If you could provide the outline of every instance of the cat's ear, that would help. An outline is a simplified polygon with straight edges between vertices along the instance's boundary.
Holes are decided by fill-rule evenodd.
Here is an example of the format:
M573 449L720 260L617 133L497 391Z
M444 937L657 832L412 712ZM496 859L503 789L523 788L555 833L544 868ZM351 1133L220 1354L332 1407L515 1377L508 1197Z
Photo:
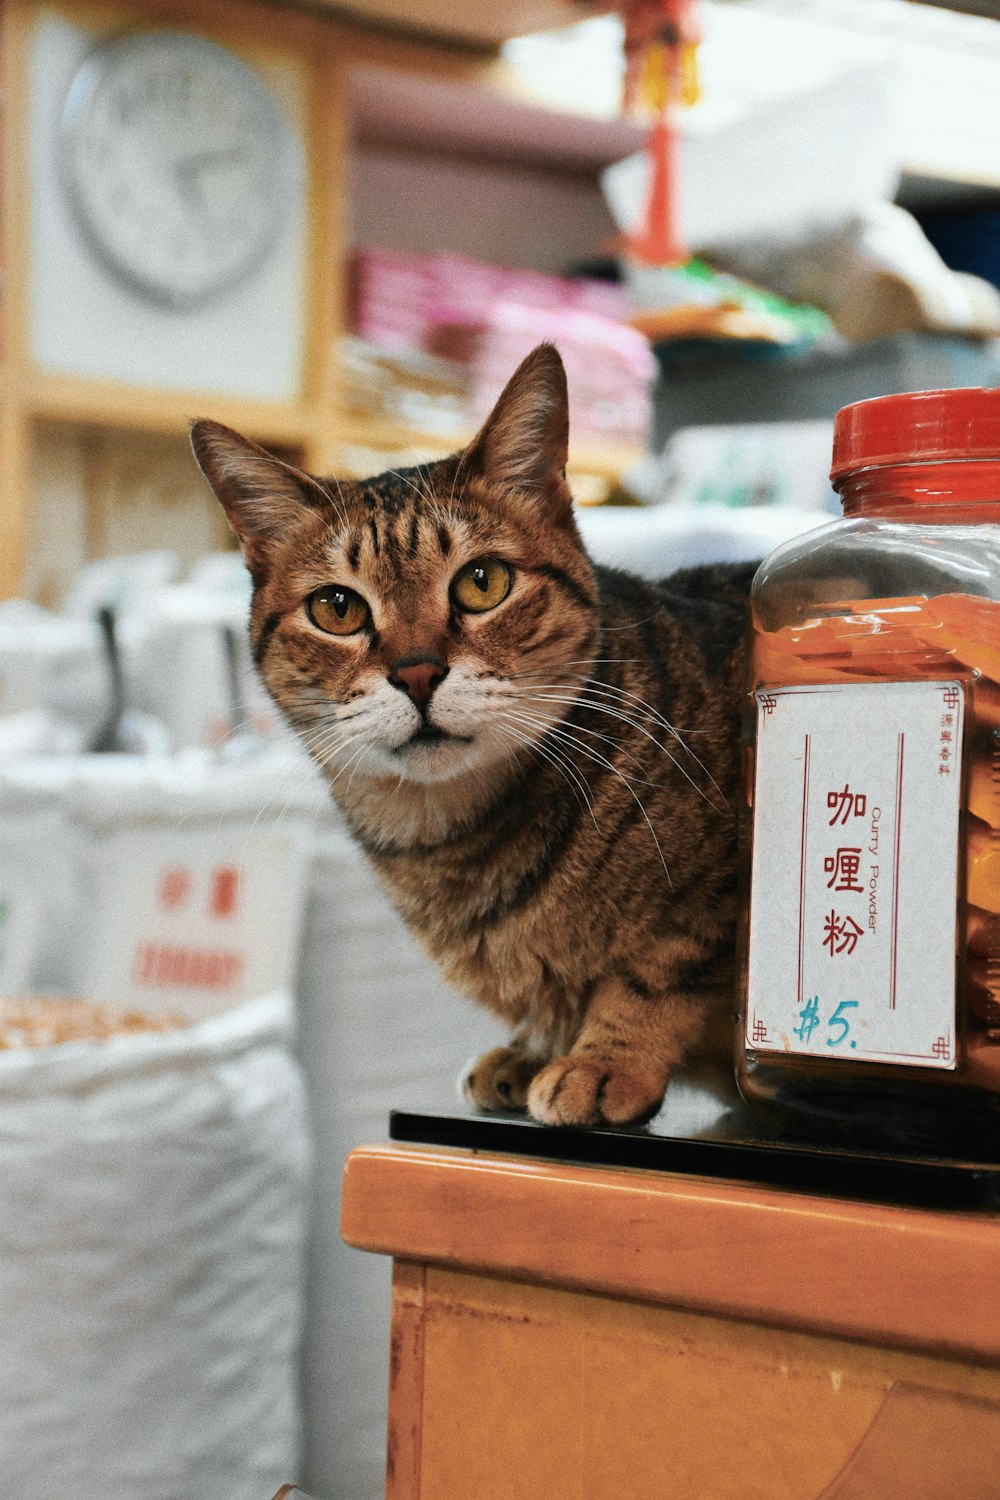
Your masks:
M195 459L222 506L248 562L260 561L271 544L297 525L305 508L329 508L332 499L318 482L222 424L204 419L193 422L190 434Z
M565 369L557 350L550 344L541 344L525 358L506 385L488 419L464 456L463 468L481 474L490 484L534 493L550 513L569 513L572 501L565 474L568 448L568 399Z

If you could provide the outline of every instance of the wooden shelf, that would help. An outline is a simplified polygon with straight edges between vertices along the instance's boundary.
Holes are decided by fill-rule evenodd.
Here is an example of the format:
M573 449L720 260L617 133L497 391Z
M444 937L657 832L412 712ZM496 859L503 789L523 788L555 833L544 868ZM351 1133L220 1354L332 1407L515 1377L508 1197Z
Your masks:
M351 85L356 137L365 144L404 145L408 149L463 155L486 161L544 167L549 166L589 175L642 149L649 131L646 126L618 117L606 119L549 107L527 92L515 68L500 61L484 66L476 79L432 79L416 74L394 74L366 65L353 71Z
M164 433L185 431L191 420L210 413L213 418L242 431L264 443L269 441L282 446L307 444L312 438L316 423L311 411L300 405L282 405L224 396L214 392L175 392L80 379L75 377L34 373L26 378L21 400L34 417L54 421L95 424L126 430Z
M472 430L453 437L419 431L403 424L379 418L369 419L350 413L345 419L331 451L333 455L355 448L376 452L413 453L412 462L432 461L457 451L475 435ZM583 439L577 442L572 440L567 468L571 473L586 474L615 479L639 460L644 451L637 445ZM363 477L360 472L352 477Z
M472 45L491 46L507 38L533 31L557 27L606 10L609 6L578 0L502 0L487 6L456 6L452 0L346 0L312 0L313 7L337 13L351 12L366 20L408 32L425 33Z

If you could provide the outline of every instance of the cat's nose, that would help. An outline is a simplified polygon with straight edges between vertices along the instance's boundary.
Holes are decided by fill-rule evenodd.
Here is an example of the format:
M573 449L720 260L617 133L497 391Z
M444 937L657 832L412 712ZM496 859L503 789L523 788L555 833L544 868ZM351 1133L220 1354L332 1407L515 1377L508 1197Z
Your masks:
M416 705L423 706L428 702L434 690L448 673L449 668L440 657L431 655L419 657L407 657L396 662L389 673L389 680L395 688L406 693Z

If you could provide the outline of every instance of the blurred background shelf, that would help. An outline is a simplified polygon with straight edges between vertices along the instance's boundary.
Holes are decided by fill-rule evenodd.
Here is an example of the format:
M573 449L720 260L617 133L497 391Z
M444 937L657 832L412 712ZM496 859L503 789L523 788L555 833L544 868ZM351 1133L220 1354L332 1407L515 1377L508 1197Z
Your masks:
M5 83L0 374L0 596L19 592L57 603L74 572L116 528L87 526L94 465L74 468L65 455L103 433L102 484L133 512L120 528L193 558L207 535L224 540L185 451L185 426L192 416L211 414L313 469L346 473L438 456L468 437L472 422L447 435L355 407L339 341L350 326L351 268L355 252L373 247L415 256L445 253L556 274L609 252L618 234L602 181L606 169L641 152L644 129L619 117L620 53L618 23L604 5L522 0L483 11L432 0L293 7L240 0L63 0L4 0L0 68ZM126 291L103 280L76 236L73 260L53 258L52 245L74 240L55 186L36 184L74 52L116 32L166 25L213 40L255 68L274 88L298 139L304 167L296 218L279 258L284 314L255 282L212 311L158 322ZM683 205L693 221L738 206L732 187L713 187L713 161L752 124L798 108L805 88L840 87L838 69L897 70L904 164L895 199L923 216L1000 206L1000 155L988 125L1000 108L1000 40L989 23L923 5L869 6L854 0L704 0L706 98L685 123L685 177L703 200ZM744 362L727 353L664 352L656 395L655 443L684 425L828 416L848 399L921 384L995 383L995 354L990 347L905 335L795 361ZM570 460L581 501L599 497L641 454L636 444L596 441L577 431ZM170 506L113 479L146 465L152 438L169 446ZM132 348L102 344L107 328L132 319ZM589 18L587 25L525 38L518 33ZM63 540L49 534L58 514Z
M831 420L841 406L856 400L910 390L1000 385L1000 340L979 341L924 333L901 333L862 344L843 343L834 349L815 349L793 357L750 357L736 351L702 347L681 351L674 348L660 351L665 364L656 405L656 442L665 443L678 429L697 424Z
M47 7L30 0L5 0L0 65L5 88L0 375L0 482L0 596L22 593L53 604L86 557L86 515L64 530L63 545L47 533L76 486L78 508L93 505L84 473L73 479L61 461L60 506L46 487L53 467L52 428L78 429L76 447L98 428L107 433L104 464L126 472L151 436L174 440L174 475L184 472L187 422L209 414L315 470L356 472L361 454L400 463L452 451L457 444L369 416L359 420L346 409L337 342L348 321L350 261L355 247L377 245L408 251L452 251L544 271L561 270L614 230L597 180L601 168L640 145L643 132L618 120L583 118L518 95L515 70L493 52L383 34L346 18L228 0L199 5L150 0L105 5L87 0ZM285 258L297 292L285 323L293 327L281 400L265 395L273 356L264 330L256 340L238 297L228 313L198 315L142 321L147 311L91 261L76 237L74 262L45 262L48 246L72 236L56 188L37 187L33 167L52 139L60 75L68 55L121 28L187 28L251 63L274 83L300 138L304 170L298 236ZM201 546L207 532L198 511L209 504L192 466L187 496L167 508L153 504L143 519L149 545ZM636 450L589 443L572 457L582 476L615 476ZM134 318L134 349L99 351L106 326ZM578 6L528 6L522 24L577 17ZM214 366L214 379L184 380L185 347L190 365ZM53 333L51 307L66 307L66 322ZM213 518L208 533L224 537ZM259 372L263 392L250 391ZM43 70L57 81L40 85Z

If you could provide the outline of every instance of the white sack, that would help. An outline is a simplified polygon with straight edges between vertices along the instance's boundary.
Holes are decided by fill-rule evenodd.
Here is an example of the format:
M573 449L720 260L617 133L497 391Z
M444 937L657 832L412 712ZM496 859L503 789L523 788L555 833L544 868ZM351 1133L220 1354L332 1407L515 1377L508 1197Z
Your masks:
M68 823L60 798L44 784L19 784L8 775L0 775L0 996L19 996L29 993L72 992L74 985L74 958L80 951L85 920L80 896L81 846L76 832Z
M93 621L61 618L20 600L0 605L0 716L11 716L34 710L48 710L83 742L97 731L109 709L111 689L109 673L98 627Z
M235 586L238 574L229 589L190 583L167 586L150 595L141 612L125 621L122 636L130 703L164 723L175 748L221 746L233 733L263 741L289 739L290 733L266 691L254 665L248 635L249 575L246 589ZM235 714L225 634L226 629L233 633L240 704Z
M36 988L54 987L98 1001L137 1005L148 1011L177 1010L196 1020L266 992L292 988L298 951L312 819L325 796L310 766L277 754L235 764L192 752L169 760L118 755L59 757L21 762L0 775L0 841L0 868L15 891L22 878L28 890L57 893L45 906L29 970ZM57 858L55 882L48 875L53 853ZM31 818L43 830L33 842Z
M121 554L88 562L78 572L63 604L64 615L79 620L93 620L101 608L109 608L119 614L131 613L141 609L151 593L174 579L180 570L180 559L177 553L165 549L128 555Z
M301 1253L308 1158L301 1083L288 1049L291 1010L283 998L259 1000L186 1031L0 1054L0 1456L4 1493L20 1500L195 1500L264 1500L296 1472L298 1437L295 1366L301 1319Z
M447 1109L456 1103L455 1083L467 1059L507 1039L505 1033L486 1013L448 988L434 964L421 953L401 917L392 908L365 856L330 815L329 825L317 841L306 917L298 992L302 1065L307 1079L316 1148L316 1180L308 1256L307 1315L302 1384L305 1425L304 1487L325 1500L380 1500L384 1494L391 1267L387 1259L350 1249L339 1239L340 1191L344 1160L353 1147L386 1139L390 1109L411 1107Z

